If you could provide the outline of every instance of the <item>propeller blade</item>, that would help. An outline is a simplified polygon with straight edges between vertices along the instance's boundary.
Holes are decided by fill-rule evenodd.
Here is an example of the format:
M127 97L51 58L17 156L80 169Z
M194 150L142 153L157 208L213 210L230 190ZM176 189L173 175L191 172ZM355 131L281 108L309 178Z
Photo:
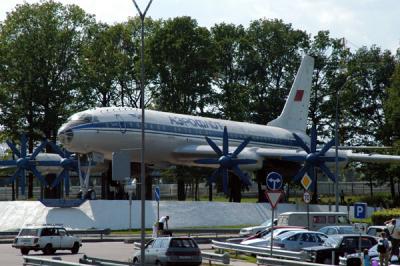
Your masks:
M312 125L311 134L311 151L313 154L316 150L317 142L317 132L315 124Z
M311 152L309 148L305 142L295 133L292 133L298 144L308 153L310 153Z
M208 158L210 159L199 159L194 161L195 163L200 164L219 164L219 163L218 159Z
M8 140L6 140L7 145L9 146L12 151L17 157L21 158L21 155L19 151L13 143Z
M246 138L236 149L232 154L232 157L237 157L238 154L247 146L251 139L250 137L248 138Z
M309 167L303 166L298 173L294 176L293 180L296 181L300 180L305 174L307 172L307 168Z
M47 145L47 141L45 139L34 151L31 155L30 157L30 161L31 160L35 159L38 154L43 151L44 147Z
M69 194L70 185L69 178L70 180L69 172L67 169L64 174L64 184L65 190L67 197Z
M207 143L208 141L208 143L216 153L218 156L222 156L223 154L221 150L210 138L206 137L205 136Z
M48 143L54 151L60 155L60 156L64 158L65 157L65 153L59 148L60 147L53 142L51 141L49 142Z
M231 159L234 165L243 164L253 164L257 163L257 160L251 159Z
M223 173L223 190L226 195L228 194L228 170L226 169L222 169Z
M239 167L237 165L232 168L232 169L236 175L240 178L241 182L246 185L251 185L251 184L247 175L241 171Z
M65 171L66 171L64 168L61 172L52 183L50 186L52 188L56 187L60 182L63 177Z
M227 128L228 127L224 126L223 139L223 155L228 155L229 151L229 147L228 136Z
M334 145L335 145L335 138L334 138L328 142L319 153L323 155Z
M321 164L320 166L319 164L320 169L334 182L336 182L336 177L329 169L325 164Z
M210 177L209 178L209 184L215 183L216 182L216 178L220 175L220 171L221 169L219 168L215 170L214 170Z
M311 179L312 180L314 181L315 179L315 167L312 165L306 165L307 173Z
M26 155L27 149L27 138L25 134L22 134L21 137L21 145L20 143L21 147L21 155L24 159L25 158L27 154Z
M20 180L19 184L21 191L21 195L23 195L24 197L25 193L25 170L23 169L20 170L19 180Z
M35 161L35 165L38 166L60 166L60 161Z
M3 160L5 161L0 161L0 165L3 166L15 166L17 164L16 160Z
M42 175L36 168L35 166L32 166L30 170L31 170L35 177L36 176L41 182L41 183L47 187L48 185L47 181L45 179Z

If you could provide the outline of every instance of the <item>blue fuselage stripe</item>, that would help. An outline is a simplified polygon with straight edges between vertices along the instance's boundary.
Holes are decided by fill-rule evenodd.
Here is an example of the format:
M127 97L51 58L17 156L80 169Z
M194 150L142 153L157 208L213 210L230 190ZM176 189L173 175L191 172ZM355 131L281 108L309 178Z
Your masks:
M145 123L145 130L154 134L158 134L174 136L196 138L202 139L206 136L213 138L222 138L223 132L221 131L197 128L177 126L168 125L152 123ZM135 132L141 129L141 122L129 122L125 121L123 122L113 121L111 122L103 122L89 123L75 126L69 129L76 130L89 130L104 131ZM299 146L295 140L252 135L229 132L228 135L230 141L242 141L250 137L251 139L251 143L257 143L270 146L284 146L297 147Z

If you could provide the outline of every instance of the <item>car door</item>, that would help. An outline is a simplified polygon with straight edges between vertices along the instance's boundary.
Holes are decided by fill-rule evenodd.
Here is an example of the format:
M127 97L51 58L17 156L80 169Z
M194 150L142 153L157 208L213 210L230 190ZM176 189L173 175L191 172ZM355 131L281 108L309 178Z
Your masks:
M50 241L52 245L53 249L59 249L61 247L60 244L60 238L58 230L55 228L48 228L49 230L49 235Z
M153 245L154 245L156 241L155 240L151 240L146 244L145 249L145 264L149 264L151 265L155 264L154 255L152 255L153 253Z
M58 233L60 237L60 244L61 248L72 248L74 243L74 241L73 237L69 236L67 232L64 228L58 228Z

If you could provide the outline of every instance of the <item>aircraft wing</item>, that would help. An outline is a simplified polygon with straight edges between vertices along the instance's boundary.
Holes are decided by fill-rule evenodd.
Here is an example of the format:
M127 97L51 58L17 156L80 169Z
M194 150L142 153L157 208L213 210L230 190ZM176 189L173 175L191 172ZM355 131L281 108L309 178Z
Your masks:
M291 157L300 157L304 158L308 155L305 151L298 149L294 149L274 148L260 148L256 149L257 156L258 155L264 158L274 159L285 160L284 158Z
M376 163L400 163L400 156L396 155L389 155L377 154L357 153L352 153L354 152L348 150L346 153L347 157L349 161L365 162Z

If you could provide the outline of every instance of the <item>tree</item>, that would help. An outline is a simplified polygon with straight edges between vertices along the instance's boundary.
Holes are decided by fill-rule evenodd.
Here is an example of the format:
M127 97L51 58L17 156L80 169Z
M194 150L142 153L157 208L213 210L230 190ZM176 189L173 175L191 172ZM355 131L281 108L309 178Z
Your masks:
M0 107L2 114L0 118L0 122L9 136L17 136L19 132L27 132L30 138L29 149L31 153L35 140L44 137L55 139L57 130L70 113L76 111L83 104L74 102L75 97L80 94L80 56L82 44L86 38L88 26L94 23L93 18L85 13L82 9L74 5L64 6L59 3L49 1L38 4L27 4L17 5L15 9L7 15L6 20L1 24L0 41L0 63L1 67L0 82ZM32 177L29 181L28 197L32 197Z
M179 17L162 22L162 26L155 32L149 44L149 52L151 55L151 61L158 75L157 82L154 87L154 103L156 108L160 110L168 111L185 114L204 114L209 104L213 102L211 84L211 78L214 72L213 61L213 52L214 48L212 44L209 31L205 28L198 26L196 21L188 17Z

